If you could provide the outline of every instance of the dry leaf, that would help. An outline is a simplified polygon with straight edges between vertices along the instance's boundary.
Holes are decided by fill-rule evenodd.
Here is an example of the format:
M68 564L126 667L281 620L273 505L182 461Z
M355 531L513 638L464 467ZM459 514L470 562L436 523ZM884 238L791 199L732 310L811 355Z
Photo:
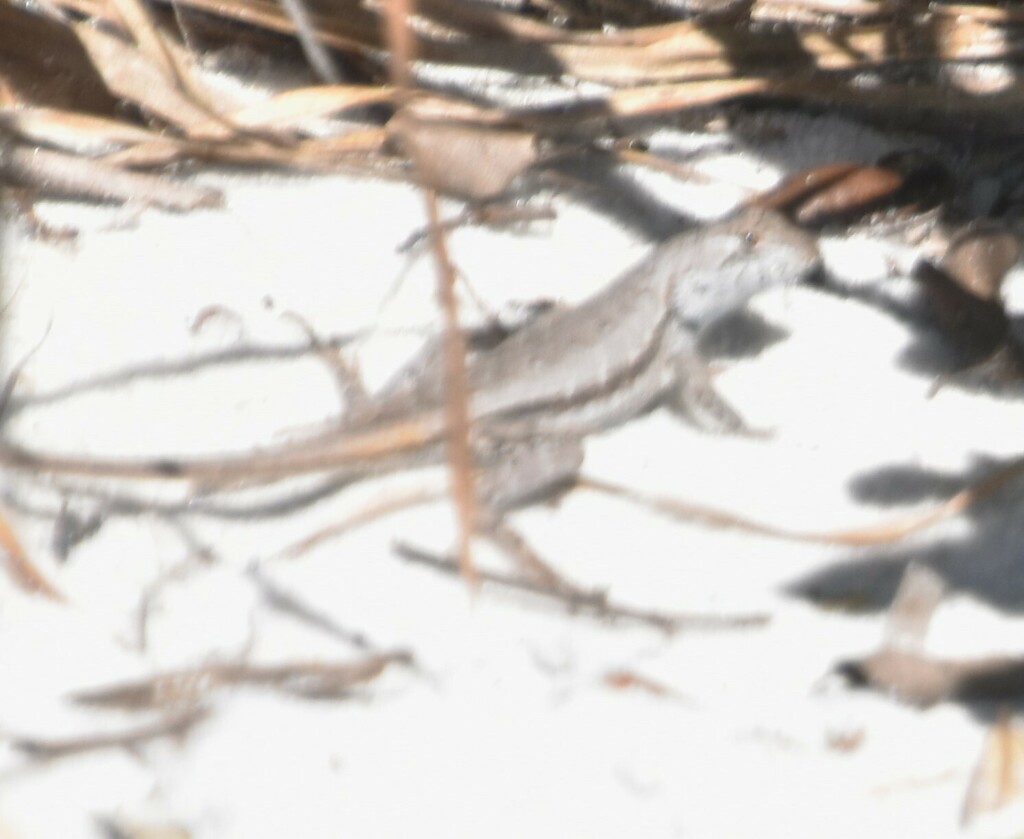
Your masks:
M892 197L903 184L903 179L900 174L890 169L871 166L861 166L840 178L803 203L796 212L796 219L803 224L819 224L834 218L856 216L878 205L886 199Z
M0 174L13 183L29 187L43 188L50 194L65 197L79 197L94 201L131 202L178 211L220 206L224 199L218 190L178 182L159 176L126 171L97 160L20 145L4 147L0 143Z
M135 104L185 133L204 139L227 139L234 133L221 122L211 122L211 115L208 109L196 103L177 83L176 78L167 76L160 66L154 64L131 42L96 28L89 22L74 24L74 30L113 95Z
M922 649L930 622L946 591L946 584L942 577L928 567L914 562L907 566L888 612L886 630L886 640L889 646Z
M313 87L293 89L277 95L263 102L248 106L231 114L230 123L248 128L272 129L278 131L299 126L303 121L337 115L350 108L395 101L395 90L389 86L322 85Z
M890 649L884 649L862 659L840 662L835 671L847 679L851 687L862 688L871 688L906 703L922 707L928 707L951 698L954 693L957 681L957 670L951 663L931 659L919 653Z
M157 136L151 132L119 120L72 111L41 107L37 108L0 108L0 128L26 141L80 154L91 155L106 153L128 145L150 141Z
M820 190L834 184L857 170L860 164L852 161L838 161L832 163L816 166L790 175L781 183L772 189L760 195L753 203L759 206L782 210L792 210Z
M407 111L396 115L388 124L390 135L412 161L420 182L447 194L478 200L494 199L506 191L514 180L539 159L535 135L527 132L484 128L475 125L425 119Z
M225 125L222 114L232 104L228 101L218 101L218 97L200 81L196 73L194 58L188 51L179 47L163 34L154 23L147 9L140 0L106 0L113 9L130 36L134 39L142 56L162 75L168 86L179 90L216 121ZM194 129L193 134L206 137L219 136L215 127L206 127L201 131Z
M54 600L63 601L64 597L31 561L26 554L9 523L5 513L0 509L0 546L6 554L6 568L10 576L19 586L28 591L40 594Z
M602 680L607 686L617 690L630 689L636 689L658 697L667 697L677 695L674 690L655 680L631 670L624 669L606 672Z
M180 86L183 81L177 62L172 54L168 43L154 25L147 11L138 0L106 0L125 30L134 41L143 58L149 62L168 82Z
M970 780L963 804L961 822L962 826L968 826L980 815L999 810L1024 797L1024 730L1015 724L1013 714L1005 707L1000 710L999 717L988 734L976 767Z
M998 300L1004 277L1016 263L1020 255L1020 243L1016 236L1007 229L991 225L974 225L961 231L955 236L941 262L941 266L962 288L981 300Z
M930 620L945 591L944 582L936 573L912 563L907 569L891 606L886 629L886 646L878 652L864 658L840 663L835 669L856 687L870 687L908 703L924 708L945 701L973 702L997 700L1010 701L1024 697L1024 657L988 657L960 660L948 660L927 656L921 652Z
M775 85L767 80L758 78L733 79L686 82L670 84L650 85L613 91L607 97L590 108L595 113L622 116L633 116L650 115L720 103L742 96L771 91Z
M913 705L927 707L942 702L1017 701L1024 697L1024 657L996 657L961 660L947 660L929 657L918 653L893 649L884 649L866 658L841 663L836 669L856 687L870 687Z
M384 128L357 129L340 135L320 138L307 138L288 145L275 145L255 139L243 140L228 143L183 139L163 136L106 156L104 161L124 167L152 167L188 157L251 165L259 164L301 169L307 171L334 171L348 164L369 166L365 159L374 153L379 153L388 139ZM373 160L373 171L381 176L387 174L385 161L376 156Z

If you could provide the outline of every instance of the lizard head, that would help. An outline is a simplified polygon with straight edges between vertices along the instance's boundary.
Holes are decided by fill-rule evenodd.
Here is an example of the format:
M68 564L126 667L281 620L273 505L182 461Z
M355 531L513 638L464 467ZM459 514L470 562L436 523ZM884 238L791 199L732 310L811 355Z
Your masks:
M753 296L761 291L775 286L796 283L818 266L820 257L815 237L793 225L778 213L762 207L749 207L724 220L697 231L685 233L666 244L674 251L673 307L678 317L693 328L700 328L743 306Z

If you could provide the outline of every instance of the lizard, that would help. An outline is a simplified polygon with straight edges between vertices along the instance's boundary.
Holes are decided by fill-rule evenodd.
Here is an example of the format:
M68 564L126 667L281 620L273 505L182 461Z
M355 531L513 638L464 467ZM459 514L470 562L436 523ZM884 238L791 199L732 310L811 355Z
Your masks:
M714 391L709 371L696 346L701 329L738 309L763 289L797 282L820 262L816 240L772 210L750 206L724 220L677 234L659 245L647 257L579 305L545 310L493 347L472 352L467 358L471 444L477 473L478 529L523 559L525 546L500 525L505 513L573 486L582 466L584 437L626 422L663 404L708 431L740 433L748 430L737 412ZM0 468L57 476L190 481L212 490L271 483L305 474L328 473L347 482L386 472L445 462L444 379L439 351L429 345L377 394L353 399L337 426L318 436L244 454L186 459L103 459L34 451L10 440L0 440ZM546 570L526 549L529 564L546 576Z
M724 220L672 236L594 296L573 307L546 309L495 346L471 353L467 360L474 447L480 466L496 459L489 452L509 446L525 448L544 440L576 445L588 434L614 427L663 404L709 431L742 432L747 429L737 413L712 389L710 371L697 350L697 337L703 328L742 307L752 296L772 286L796 283L819 263L816 240L773 211L751 206ZM295 475L345 470L372 473L413 460L430 461L445 439L444 384L437 352L428 346L375 396L360 397L335 427L317 437L243 454L181 460L169 458L131 460L103 459L37 452L9 440L0 440L0 467L40 473L135 479L180 479L212 484L240 481L271 482Z

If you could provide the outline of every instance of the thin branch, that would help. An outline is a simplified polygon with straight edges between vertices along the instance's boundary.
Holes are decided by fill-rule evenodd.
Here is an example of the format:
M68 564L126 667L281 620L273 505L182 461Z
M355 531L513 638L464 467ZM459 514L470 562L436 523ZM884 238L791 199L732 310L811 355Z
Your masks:
M574 613L582 612L612 621L624 620L645 624L669 633L682 629L727 629L763 626L769 622L770 616L762 612L743 615L683 614L669 614L612 604L603 593L584 593L576 589L567 590L561 587L550 587L542 583L495 572L477 570L479 581L558 601ZM395 547L396 553L405 560L451 575L462 574L458 562L426 552L399 542Z
M446 448L451 477L451 494L458 516L458 555L461 572L471 587L477 583L477 575L472 563L471 540L476 528L478 513L474 482L474 466L471 448L465 339L459 326L457 301L455 293L456 273L450 259L439 210L436 190L427 183L422 171L422 162L413 155L412 164L423 195L437 275L437 296L443 319L443 340L442 349L445 389ZM408 21L415 10L414 0L389 0L385 5L386 38L391 50L390 70L394 86L406 94L402 98L407 104L414 82L410 68L414 57L415 40ZM416 130L414 122L409 130Z
M93 735L76 738L55 739L16 737L10 741L13 748L38 758L54 758L107 748L128 747L166 736L181 737L197 724L209 716L209 708L196 707L177 713L171 714L153 723L132 727L118 732Z
M1024 473L1024 457L1020 457L935 506L917 513L911 513L877 525L822 531L802 531L768 525L727 511L674 498L649 494L627 487L581 475L576 486L626 500L672 518L699 522L708 526L738 530L790 541L855 546L883 545L901 541L962 513L993 495Z

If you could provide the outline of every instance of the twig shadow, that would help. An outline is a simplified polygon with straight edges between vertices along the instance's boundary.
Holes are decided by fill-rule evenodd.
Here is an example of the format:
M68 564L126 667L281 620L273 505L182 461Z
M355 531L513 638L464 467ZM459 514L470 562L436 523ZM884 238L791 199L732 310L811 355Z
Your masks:
M888 607L908 564L915 562L930 568L943 577L951 589L970 594L1006 612L1024 612L1024 519L1019 515L1024 505L1024 484L1019 479L993 497L975 505L936 532L922 534L903 543L876 548L856 549L844 559L790 582L785 588L790 595L825 604L840 604L857 610L876 611ZM853 494L863 501L888 505L946 498L985 475L992 474L1000 464L994 459L984 458L960 475L914 467L892 466L861 475L852 482ZM970 532L952 534L949 530L967 519Z

